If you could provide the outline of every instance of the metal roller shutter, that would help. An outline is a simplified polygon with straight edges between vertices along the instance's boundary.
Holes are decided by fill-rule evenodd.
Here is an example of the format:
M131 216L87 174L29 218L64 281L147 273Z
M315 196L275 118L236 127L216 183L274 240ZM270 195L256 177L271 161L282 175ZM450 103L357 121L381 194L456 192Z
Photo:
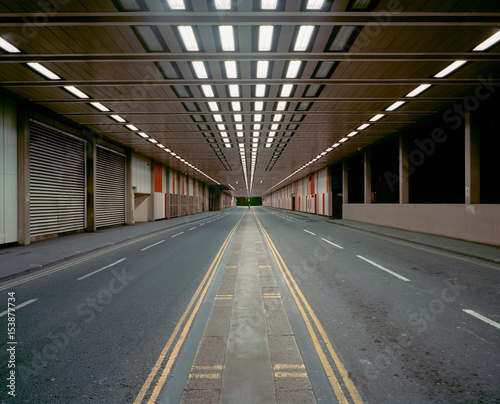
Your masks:
M102 227L123 224L125 223L125 170L126 164L124 155L118 153L102 147L98 146L96 160L96 194L95 217L96 227Z
M85 184L86 180L85 171L85 141L64 133L58 129L34 122L30 122L30 237L85 229Z

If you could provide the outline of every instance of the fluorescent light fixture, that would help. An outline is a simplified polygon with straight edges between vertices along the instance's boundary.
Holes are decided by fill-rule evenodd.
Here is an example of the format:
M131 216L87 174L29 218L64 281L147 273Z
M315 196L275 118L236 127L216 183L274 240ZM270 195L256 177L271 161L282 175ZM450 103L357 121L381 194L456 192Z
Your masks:
M358 130L362 130L367 128L372 125L368 124L364 124L360 126L356 129Z
M262 60L257 62L257 74L256 72L257 78L267 78L268 75L269 61L262 61Z
M287 103L288 102L278 102L277 106L277 110L280 111L284 111L286 109Z
M139 129L135 126L131 124L126 124L128 125L125 125L129 130L134 131L139 131Z
M127 121L120 116L118 115L110 115L110 117L116 121L122 123Z
M261 84L257 84L256 87L256 96L259 97L264 97L266 92L266 85Z
M238 148L243 148L244 149L245 148L245 144L244 143L240 143L238 146L240 147Z
M312 35L314 31L314 26L304 25L300 27L296 42L295 43L294 47L294 51L304 51L308 48Z
M166 148L163 150L168 153L172 152L171 151L170 149Z
M302 62L299 60L293 60L289 62L289 63L286 75L286 78L296 78Z
M284 115L280 114L275 114L273 117L273 121L280 121L282 120L282 116Z
M262 0L261 4L261 8L264 9L269 10L273 10L277 8L277 6L278 0Z
M383 114L378 114L376 115L369 120L370 122L374 122L378 121L387 115Z
M291 84L286 84L282 86L282 88L281 92L280 97L288 97L290 96L293 89L293 85Z
M235 127L236 125L236 130L243 130L243 125L241 124L236 124Z
M199 51L199 49L194 32L191 26L179 26L178 29L183 41L185 46L188 51Z
M185 8L184 1L182 0L167 0L167 2L170 8L176 10L184 10Z
M75 87L73 86L64 86L64 90L65 89L74 95L79 98L84 99L90 98L90 97Z
M138 134L138 135L144 138L149 138L149 134L148 136L147 134L143 132L140 132L136 134Z
M444 69L437 73L434 77L439 78L445 77L446 76L459 68L466 63L468 62L464 60L459 60L454 62Z
M406 97L415 97L420 94L426 90L430 87L431 87L431 84L423 84L421 85L406 95Z
M318 10L322 8L324 3L324 0L308 0L308 2L306 8L306 9L311 10Z
M349 137L353 137L359 133L360 132L354 131L352 132L351 132L346 136Z
M239 97L240 95L239 86L233 84L228 86L229 88L229 92L231 97Z
M13 45L8 42L2 38L0 36L0 48L9 53L20 53L21 51Z
M227 138L228 136L227 132L221 132L220 135L222 137Z
M253 130L260 130L262 129L262 125L260 124L254 124L253 126Z
M271 130L279 130L279 124L272 124L271 126Z
M333 150L333 147L330 147L326 149L325 152L326 153L327 153Z
M271 137L271 138L276 136L276 132L272 131L268 133L268 136Z
M230 142L230 140L226 138L224 138L222 139L224 143L226 143Z
M237 137L244 137L244 133L240 131L237 132ZM243 146L244 148L244 144L242 144Z
M474 48L473 47L473 51L483 51L489 48L495 44L500 41L500 30L494 34Z
M237 70L237 66L236 61L225 61L224 64L225 64L226 74L228 78L236 78L238 77Z
M89 104L98 110L104 112L109 112L110 110L102 104L98 102L92 102Z
M268 138L266 141L266 143L272 143L273 142L273 138Z
M272 42L273 32L274 27L272 26L264 25L266 26L260 26L259 29L259 41L258 50L261 51L270 51L271 49Z
M194 61L193 60L192 65L198 78L201 79L207 79L208 77L208 75L205 67L204 62L200 61Z
M213 97L215 96L211 85L202 85L201 87L203 92L206 97Z
M344 138L343 138L338 141L339 143L343 143L347 141L348 140L350 139L346 137Z
M158 142L157 147L164 149L165 147L163 144L159 143Z
M31 62L26 64L39 73L48 78L52 80L60 80L61 78L57 75L39 63L33 63Z
M255 111L263 111L264 103L265 102L259 101L254 103L254 107Z
M234 51L235 49L234 37L233 32L233 27L231 26L219 26L219 30L222 46L223 51Z
M253 137L259 137L260 135L260 133L256 131L254 132L253 133Z
M222 115L218 114L215 114L213 117L214 121L218 122L222 122L223 120Z
M241 122L242 120L242 115L240 114L235 114L234 116L233 114L234 121L237 122ZM240 126L242 130L242 125L236 125L237 130Z
M222 131L226 130L226 126L223 124L218 124L217 126L218 130L224 130Z
M214 112L220 111L219 110L219 108L217 102L208 102L209 109Z
M215 0L215 5L216 9L223 10L230 10L231 8L231 0Z
M158 141L152 138L149 138L148 141L154 144L158 143Z
M241 103L239 102L231 102L231 106L233 111L241 111Z
M272 148L272 144L270 143L266 143L265 146L266 147L270 148L271 146ZM272 139L270 139L271 141L272 143Z
M259 122L262 121L262 114L255 114L254 116L254 120L255 122Z
M259 138L253 138L252 141L254 143L258 143L259 142Z
M227 148L231 148L232 147L230 143L226 143L228 144L225 144L226 149Z
M386 107L386 111L393 111L397 109L401 106L405 104L407 102L401 101L399 101L392 104L392 105L387 108Z
M328 49L330 51L345 51L347 44L357 28L357 26L350 26L346 25L341 27L340 28Z

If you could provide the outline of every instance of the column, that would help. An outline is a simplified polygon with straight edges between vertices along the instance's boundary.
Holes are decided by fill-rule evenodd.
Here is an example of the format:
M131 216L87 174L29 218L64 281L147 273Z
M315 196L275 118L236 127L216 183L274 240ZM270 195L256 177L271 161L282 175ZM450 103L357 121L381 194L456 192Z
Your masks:
M372 203L371 178L371 150L365 150L364 157L364 203L366 204L370 204Z
M348 159L343 160L343 204L348 204Z
M399 204L409 204L409 173L408 150L408 137L402 134L399 137Z
M126 170L125 191L126 195L125 196L126 201L125 216L126 214L125 221L126 225L133 225L135 222L134 218L135 200L132 178L132 151L127 149L126 154Z
M18 193L17 197L18 209L18 245L30 245L30 133L29 112L26 105L19 104L17 115L17 134L18 142L17 149L18 153L17 164L17 181Z
M87 140L87 153L86 157L87 161L87 168L86 193L87 197L86 202L87 206L86 213L86 218L87 222L86 229L87 232L95 232L97 228L95 221L95 214L96 198L95 193L96 183L95 179L96 167L96 139L94 131L88 131L84 133Z
M152 223L155 219L155 166L155 162L152 158L150 161L150 195L148 198L148 221Z
M479 132L474 122L474 116L471 117L470 112L466 112L465 121L465 204L469 205L472 204L480 204L480 149Z

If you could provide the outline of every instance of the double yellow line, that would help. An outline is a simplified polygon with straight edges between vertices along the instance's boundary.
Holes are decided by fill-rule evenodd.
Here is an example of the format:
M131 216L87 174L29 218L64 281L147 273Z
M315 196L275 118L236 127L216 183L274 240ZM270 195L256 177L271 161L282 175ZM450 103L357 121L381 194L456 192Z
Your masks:
M196 291L166 344L154 366L134 402L134 404L140 404L157 376L172 346L175 341L175 345L171 352L151 394L147 402L150 403L155 403L175 362L185 340L187 336L188 332L205 296L232 237L243 219L244 214L233 228L227 237ZM182 327L182 332L179 333Z
M364 402L349 376L343 364L334 349L323 327L303 294L271 239L255 213L255 218L261 230L278 265L280 271L291 294L304 321L331 386L339 403L346 404L352 402L356 404L360 404ZM330 356L333 360L339 377L338 378L331 365L323 348L325 346Z

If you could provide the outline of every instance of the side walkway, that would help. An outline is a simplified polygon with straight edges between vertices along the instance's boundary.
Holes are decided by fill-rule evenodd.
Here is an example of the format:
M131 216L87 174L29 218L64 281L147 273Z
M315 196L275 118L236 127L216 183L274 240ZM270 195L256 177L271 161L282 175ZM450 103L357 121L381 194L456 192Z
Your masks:
M100 249L119 244L135 238L159 232L169 228L209 218L219 213L213 211L159 221L138 223L132 226L122 226L99 230L93 233L82 233L54 238L37 242L27 246L17 246L0 249L0 282L15 278L68 260L94 252Z

